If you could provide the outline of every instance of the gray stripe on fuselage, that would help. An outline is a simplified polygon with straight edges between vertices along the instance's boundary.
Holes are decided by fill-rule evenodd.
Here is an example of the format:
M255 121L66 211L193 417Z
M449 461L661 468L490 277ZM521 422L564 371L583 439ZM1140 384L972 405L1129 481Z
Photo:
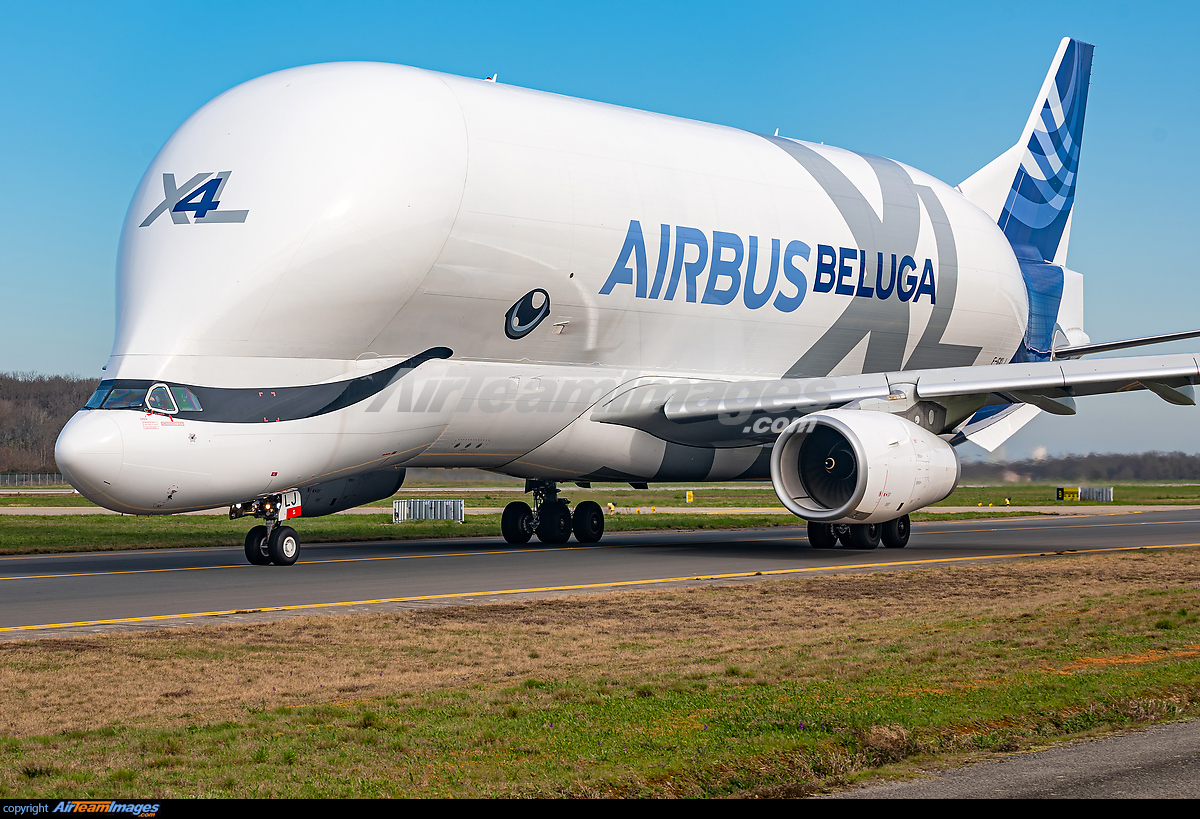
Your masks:
M715 448L693 447L667 442L662 462L653 480L706 480L711 472L715 457Z
M755 460L747 469L737 476L736 480L771 480L770 468L771 458L773 447L769 446L763 446Z
M882 220L860 190L830 161L806 145L778 137L759 135L781 148L806 169L830 197L850 229L859 250L868 254L868 269L875 269L874 253L885 252L885 263L890 269L890 255L914 255L920 231L920 201L924 201L934 228L939 256L938 300L927 328L908 362L902 361L910 325L910 304L891 297L885 300L854 297L831 327L790 367L783 377L826 377L864 337L870 335L862 372L884 372L926 365L914 363L932 358L947 362L938 366L972 365L980 349L955 345L942 345L940 340L955 301L957 278L957 256L953 232L938 199L930 187L915 184L904 168L892 160L867 154L857 154L869 164L879 181L883 204Z

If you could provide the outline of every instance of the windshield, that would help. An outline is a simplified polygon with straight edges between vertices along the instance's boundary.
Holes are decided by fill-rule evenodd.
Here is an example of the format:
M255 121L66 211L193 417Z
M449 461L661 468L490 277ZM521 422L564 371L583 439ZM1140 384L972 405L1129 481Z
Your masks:
M180 386L172 386L170 390L180 411L202 411L202 407L198 399L192 391L186 387Z
M115 387L103 402L103 409L141 409L145 407L146 388L131 388Z
M94 393L85 405L83 409L96 409L100 408L104 400L109 393L112 387L112 381L108 382L103 382L99 385Z

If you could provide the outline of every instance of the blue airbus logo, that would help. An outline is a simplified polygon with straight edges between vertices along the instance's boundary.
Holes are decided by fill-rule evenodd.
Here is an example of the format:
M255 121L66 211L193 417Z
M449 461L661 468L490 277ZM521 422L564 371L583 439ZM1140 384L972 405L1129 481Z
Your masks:
M740 296L749 309L758 309L770 302L775 309L785 313L794 311L805 298L809 280L801 265L816 261L811 291L885 300L895 296L899 301L916 303L926 293L931 304L936 303L936 282L933 260L926 258L921 266L912 256L876 252L874 256L861 249L818 244L814 261L811 247L803 241L770 239L770 261L759 268L759 237L751 235L745 241L737 234L713 230L710 237L699 229L661 224L658 258L653 279L649 277L646 247L640 222L632 219L616 262L599 293L608 296L618 284L634 286L636 298L673 300L683 282L686 301L727 306ZM701 293L700 278L707 268L708 274Z
M193 224L188 215L194 216L194 224L215 223L244 223L249 210L219 210L221 194L232 171L223 171L215 175L211 172L198 173L182 185L177 187L174 174L163 173L164 198L138 227L147 227L164 213L169 213L173 224Z

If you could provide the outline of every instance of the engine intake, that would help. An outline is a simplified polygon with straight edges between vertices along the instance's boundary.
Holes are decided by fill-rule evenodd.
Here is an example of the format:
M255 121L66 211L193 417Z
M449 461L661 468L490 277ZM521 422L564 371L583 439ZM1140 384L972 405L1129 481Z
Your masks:
M771 463L772 484L783 506L804 519L825 522L872 523L890 520L946 498L956 487L960 471L956 451L936 435L894 414L855 410L827 410L799 418L781 432L773 448Z

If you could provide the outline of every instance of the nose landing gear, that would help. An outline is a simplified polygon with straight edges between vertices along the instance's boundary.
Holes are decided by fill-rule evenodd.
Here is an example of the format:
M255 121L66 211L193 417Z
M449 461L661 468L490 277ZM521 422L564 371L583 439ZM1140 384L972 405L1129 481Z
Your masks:
M604 529L604 518L602 508L593 501L586 501L577 505L573 514L566 498L558 498L557 481L528 480L525 489L533 493L536 507L536 512L526 503L518 501L507 504L502 516L501 529L506 542L513 544L525 544L535 534L541 542L555 545L567 543L573 531L579 543L597 543L602 537Z
M252 527L245 537L245 554L248 562L254 565L292 565L297 561L299 554L299 542L297 532L289 526L279 524L281 513L285 520L299 515L299 492L291 491L275 495L264 496L251 501L232 505L229 511L230 520L248 516L264 519L264 524Z

